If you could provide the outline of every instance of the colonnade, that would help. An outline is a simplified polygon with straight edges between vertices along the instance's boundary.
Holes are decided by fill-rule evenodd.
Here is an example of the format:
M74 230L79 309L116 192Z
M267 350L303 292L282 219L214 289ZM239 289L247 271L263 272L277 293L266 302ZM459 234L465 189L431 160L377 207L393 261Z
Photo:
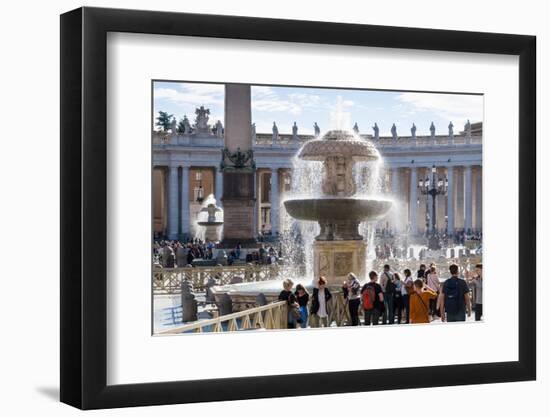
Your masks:
M482 227L482 167L478 165L450 165L436 167L437 178L447 178L447 194L436 196L436 228L440 231L446 230L450 235L458 230L480 231ZM382 175L383 181L382 191L394 198L396 202L394 213L384 218L382 227L387 227L398 233L408 231L412 234L424 233L426 229L431 230L433 215L432 197L422 193L418 186L419 180L432 177L432 166L388 167ZM276 236L281 230L283 194L287 186L291 172L287 167L259 167L256 173L256 207L254 220L258 234L264 231ZM191 231L191 218L190 205L192 198L189 186L190 167L183 164L174 164L164 168L166 177L165 197L166 207L166 232L169 238L177 238L180 234L189 235ZM215 171L213 189L218 205L222 205L223 175L216 166L199 168Z
M436 227L440 232L446 230L450 235L458 230L471 231L482 231L482 167L478 165L450 165L446 166L436 166L437 179L447 179L447 188L446 193L436 196L435 213L433 211L432 197L421 192L418 181L427 179L432 180L432 166L418 167L394 167L387 170L385 178L387 182L383 188L396 200L396 208L392 217L391 213L385 221L388 227L398 232L402 232L408 229L413 234L422 233L432 228L432 221L434 214L436 219Z

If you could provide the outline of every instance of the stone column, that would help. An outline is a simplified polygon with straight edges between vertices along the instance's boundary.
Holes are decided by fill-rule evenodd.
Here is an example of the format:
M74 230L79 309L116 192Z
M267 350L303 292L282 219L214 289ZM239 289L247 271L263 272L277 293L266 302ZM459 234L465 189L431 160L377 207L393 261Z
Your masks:
M271 231L273 236L275 236L279 230L279 177L279 173L278 168L272 168L271 173L271 206L270 210L271 216Z
M177 239L178 235L178 166L169 166L168 189L168 239Z
M433 221L434 217L433 216L437 213L434 213L434 209L433 200L437 197L433 197L429 195L426 196L427 199L429 218L428 230L431 231L433 230ZM426 168L427 174L428 179L429 177L430 183L430 189L434 187L433 180L434 180L434 176L432 172L432 167L428 167ZM436 199L436 203L437 205L437 201Z
M182 179L181 190L181 233L187 237L189 237L190 231L190 217L189 194L189 166L182 166L182 174L181 181Z
M223 173L223 195L222 199L224 210L224 227L223 234L224 238L222 244L226 247L231 247L239 242L244 246L253 246L255 242L254 209L255 205L255 165L253 160L247 159L246 166L235 164L223 157L224 168ZM252 150L251 113L251 90L250 85L240 84L225 84L225 125L224 144L227 151L235 156L239 152L247 158Z
M409 209L409 219L411 227L411 234L416 234L418 230L417 201L417 189L418 185L417 168L411 168L410 181Z
M437 211L436 217L438 230L443 231L445 230L445 220L447 200L446 200L444 195L438 195L436 207ZM446 167L439 167L437 171L438 177L438 181L441 177L442 181L446 175Z
M214 167L215 173L215 197L217 205L220 207L222 206L223 186L223 175L221 171L216 167Z
M455 183L455 229L464 229L464 167L455 167L455 175L456 173Z
M472 229L472 166L465 166L464 171L465 201L464 228L466 232L468 229Z
M401 198L399 191L400 191L399 172L399 168L395 167L396 168L392 168L391 181L391 188L392 196L394 199L394 205L393 209L394 213L393 220L394 218L394 232L400 232L401 226L401 220L399 215L401 202Z
M447 233L449 234L454 233L454 190L455 186L454 181L454 167L450 166L447 169L448 186L447 195L447 215L448 219L447 226Z
M475 204L475 217L476 219L475 224L475 228L480 232L482 228L482 168L480 165L477 170L476 177L476 181Z

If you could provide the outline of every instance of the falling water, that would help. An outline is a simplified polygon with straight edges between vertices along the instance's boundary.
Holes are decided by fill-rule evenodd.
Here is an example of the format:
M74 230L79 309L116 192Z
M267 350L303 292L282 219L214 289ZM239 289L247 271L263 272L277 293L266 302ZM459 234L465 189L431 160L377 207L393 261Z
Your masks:
M294 267L293 273L313 280L313 244L315 237L320 233L320 228L317 222L299 221L285 214L282 218L283 223L282 228L281 244L284 255L289 261L289 264ZM315 161L304 161L294 156L290 191L285 194L285 199L314 197L318 197L322 196L321 185L323 170L323 163ZM281 205L284 211L284 204Z
M361 161L356 163L354 167L354 179L358 196L365 197L381 196L383 187L383 182L380 174L383 166L383 161L381 158L374 161ZM360 223L359 228L359 232L363 237L367 244L367 255L365 261L367 274L373 268L373 264L376 257L375 246L376 221L365 221Z

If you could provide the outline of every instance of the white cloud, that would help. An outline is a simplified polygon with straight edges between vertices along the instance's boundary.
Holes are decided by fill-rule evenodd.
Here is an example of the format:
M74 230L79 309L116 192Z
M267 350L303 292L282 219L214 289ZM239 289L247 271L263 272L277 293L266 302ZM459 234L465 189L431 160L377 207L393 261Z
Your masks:
M154 93L155 99L166 99L176 104L198 107L203 104L205 107L214 106L222 106L224 102L224 86L216 84L204 84L182 83L180 89L161 87L155 88Z
M262 86L253 86L252 91L252 107L254 110L268 112L280 112L289 113L296 116L302 114L304 109L318 109L326 105L325 100L319 95L304 93L294 93L282 94L272 87Z
M473 121L483 121L483 96L475 95L444 94L424 93L414 93L406 92L398 95L397 100L406 105L411 106L411 108L405 110L407 115L413 115L417 112L430 112L440 117L445 120L453 121L454 125L460 126L468 120Z

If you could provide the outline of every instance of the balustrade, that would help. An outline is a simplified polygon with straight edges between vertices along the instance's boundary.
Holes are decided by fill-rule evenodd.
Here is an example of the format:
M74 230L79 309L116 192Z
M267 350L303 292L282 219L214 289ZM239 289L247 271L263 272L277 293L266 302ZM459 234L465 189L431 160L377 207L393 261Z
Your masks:
M153 292L155 295L164 294L177 294L181 292L181 284L182 280L187 280L191 282L195 291L204 291L210 279L216 279L216 285L223 285L230 284L234 277L241 277L243 282L251 282L271 280L279 278L281 271L281 266L277 264L264 265L250 264L245 265L231 266L195 267L167 268L166 269L158 268L154 268L152 278Z
M156 334L162 335L188 333L192 333L215 332L213 333L236 331L259 329L283 329L287 327L287 305L285 301L280 301L258 307L239 312L221 316L214 318L190 323L168 330Z

